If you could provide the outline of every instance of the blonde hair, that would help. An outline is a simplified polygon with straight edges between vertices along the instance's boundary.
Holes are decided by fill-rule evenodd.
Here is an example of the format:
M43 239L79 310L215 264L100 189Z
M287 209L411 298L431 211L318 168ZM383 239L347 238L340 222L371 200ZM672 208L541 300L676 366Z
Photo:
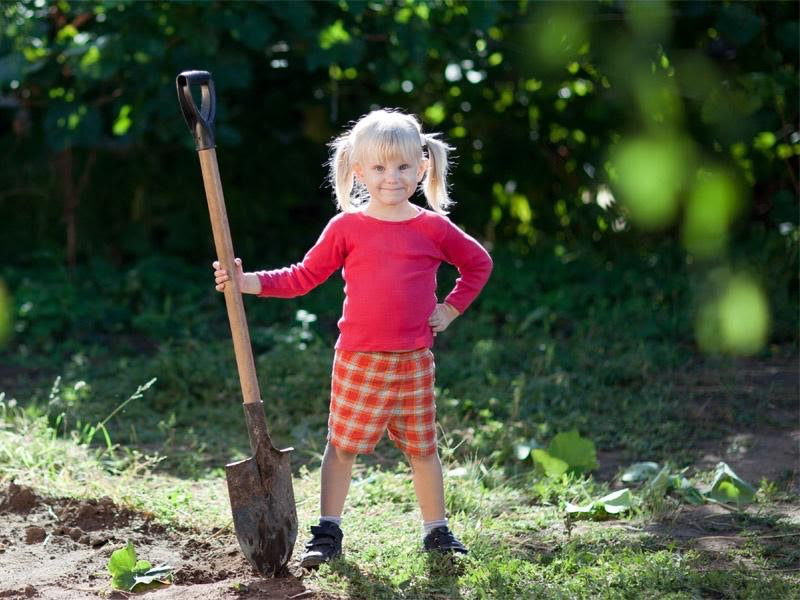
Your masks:
M390 109L374 110L362 117L346 132L331 142L331 157L328 163L330 170L329 178L335 192L338 208L344 212L355 212L369 201L369 195L364 185L355 179L354 163L365 165L372 161L385 162L390 159L397 158L415 163L427 158L429 162L421 186L430 208L439 214L447 214L447 208L453 204L447 190L448 154L453 148L438 139L439 133L429 134L422 133L420 124L414 116Z

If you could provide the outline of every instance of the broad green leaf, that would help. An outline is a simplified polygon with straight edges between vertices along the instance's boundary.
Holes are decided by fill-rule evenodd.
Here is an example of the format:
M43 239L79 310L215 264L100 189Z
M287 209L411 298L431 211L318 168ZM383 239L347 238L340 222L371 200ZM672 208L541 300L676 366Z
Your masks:
M643 491L648 494L658 497L666 495L670 488L670 471L668 466L664 466L661 470L645 484Z
M113 551L108 564L108 569L112 576L112 587L128 591L143 591L172 583L172 567L163 564L153 568L150 562L142 559L137 560L136 553L132 542L128 540L127 547Z
M553 457L562 460L569 466L569 470L574 472L581 473L590 471L598 466L596 459L596 451L594 443L589 439L581 437L576 429L571 431L560 433L555 436L548 447L548 453Z
M584 513L588 514L594 510L596 506L594 500L588 504L583 506L575 505L571 503L567 502L566 507L566 512L576 514Z
M136 574L134 577L134 582L130 588L131 592L140 592L160 587L166 585L172 584L172 567L168 565L161 565L154 568L150 568L142 574Z
M597 500L596 503L602 506L605 511L610 514L617 514L629 510L632 506L632 497L629 488L624 488L613 492Z
M138 573L139 572L146 572L152 568L152 564L145 560L138 560L135 565L133 571Z
M590 518L599 520L628 510L632 507L633 499L628 488L624 488L592 501L588 505L580 506L569 503L566 506L566 512L575 515L579 518Z
M750 503L754 500L756 491L750 484L743 480L724 462L719 462L715 471L715 477L710 490L706 496L718 502L742 504Z
M621 477L622 481L627 483L641 481L646 481L658 473L659 467L657 463L653 462L637 462L628 467Z
M680 476L675 476L672 485L685 500L691 504L698 505L705 504L706 500L702 493L696 487L691 485L687 478Z
M137 562L135 550L131 541L128 541L126 547L113 551L108 564L108 569L112 577L112 586L116 589L121 589L130 590L134 583L133 571Z
M531 452L534 462L541 466L548 477L557 477L567 472L570 466L568 463L556 457L551 456L546 450L540 449L533 449Z
M127 547L113 551L107 568L112 575L125 571L133 571L137 561L135 550L131 541L128 540Z

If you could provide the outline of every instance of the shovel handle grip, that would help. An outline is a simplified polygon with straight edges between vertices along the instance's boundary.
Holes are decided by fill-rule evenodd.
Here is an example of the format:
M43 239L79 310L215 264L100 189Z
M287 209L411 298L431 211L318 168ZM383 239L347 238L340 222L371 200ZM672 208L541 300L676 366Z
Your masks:
M214 124L216 105L214 84L210 73L206 71L184 71L177 76L176 83L180 106L185 120L194 137L198 151L215 147L214 132ZM201 96L201 106L199 111L192 95L192 86L200 86Z

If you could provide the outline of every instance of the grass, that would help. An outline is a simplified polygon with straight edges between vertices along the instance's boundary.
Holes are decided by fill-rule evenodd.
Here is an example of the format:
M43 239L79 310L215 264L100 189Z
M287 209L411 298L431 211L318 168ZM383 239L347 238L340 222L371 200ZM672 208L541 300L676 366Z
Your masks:
M667 248L651 248L599 256L584 250L555 256L540 250L525 259L497 250L491 286L466 316L436 340L437 397L448 512L455 530L472 551L456 565L418 553L421 530L408 468L395 448L384 442L373 456L359 458L345 514L346 557L305 578L306 585L333 595L355 598L789 598L798 581L792 569L798 557L791 544L798 526L775 514L779 506L799 503L791 479L761 481L758 503L714 530L716 519L700 520L701 534L730 536L746 540L714 553L671 531L694 513L673 499L645 502L619 521L565 523L565 503L581 504L611 491L610 482L589 476L548 479L536 473L530 460L516 458L516 444L545 444L557 433L575 428L594 441L601 453L622 465L641 460L667 461L679 468L693 463L698 445L734 432L778 425L764 409L763 388L739 385L736 363L722 357L700 357L692 343L693 287L680 255ZM150 514L163 523L199 529L231 528L222 465L248 453L234 361L220 300L194 267L170 263L170 276L148 262L123 274L124 290L114 284L120 276L104 265L88 265L76 280L13 270L1 274L15 293L18 337L0 359L6 394L0 402L0 481L16 480L57 496L106 497ZM316 519L335 322L340 308L341 282L333 281L297 301L247 301L255 357L270 430L278 445L293 445L294 486L302 532ZM761 357L796 357L796 315L785 307L791 296L774 306L773 342ZM725 410L726 419L702 419L692 412L697 396L691 389L699 371L713 371L725 384L715 401ZM796 400L781 400L778 387L766 391L773 406L794 411ZM439 287L447 290L456 274L444 270ZM319 316L315 323L296 316L301 309ZM694 473L692 483L708 483L709 473ZM108 299L91 292L97 289L115 289Z
M457 562L420 553L420 525L407 465L401 463L390 469L358 464L344 521L346 556L305 577L305 586L333 595L350 598L628 598L659 597L790 598L798 580L790 575L798 553L778 537L762 540L763 518L741 514L737 530L747 543L715 556L646 530L654 515L647 510L613 523L579 522L568 531L564 524L563 503L602 493L608 488L590 478L541 479L532 474L510 483L480 463L468 462L445 465L454 476L446 477L447 507L452 525L472 552ZM3 427L0 431L0 471L3 479L14 479L54 495L80 498L108 496L117 502L152 514L160 522L194 527L202 533L231 526L223 478L212 476L193 481L158 472L159 460L119 448L92 447L58 437L44 419L4 405ZM318 470L302 467L294 481L301 530L315 521L319 486ZM799 536L798 528L776 518L768 531ZM540 491L533 494L533 483L538 482Z

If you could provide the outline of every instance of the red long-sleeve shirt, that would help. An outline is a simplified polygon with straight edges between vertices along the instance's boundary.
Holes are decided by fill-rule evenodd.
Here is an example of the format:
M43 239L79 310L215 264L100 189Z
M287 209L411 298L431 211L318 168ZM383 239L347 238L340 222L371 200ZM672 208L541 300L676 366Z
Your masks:
M458 268L460 276L445 300L462 314L477 296L487 281L492 268L492 260L484 248L445 217L429 210L421 210L416 216L404 221L385 221L360 213L341 213L330 220L318 240L301 262L285 268L256 272L261 284L260 297L290 298L305 294L328 279L332 273L342 267L345 293L342 316L338 322L340 334L335 346L338 349L360 351L400 351L432 346L433 336L428 320L436 305L436 272L442 260Z

